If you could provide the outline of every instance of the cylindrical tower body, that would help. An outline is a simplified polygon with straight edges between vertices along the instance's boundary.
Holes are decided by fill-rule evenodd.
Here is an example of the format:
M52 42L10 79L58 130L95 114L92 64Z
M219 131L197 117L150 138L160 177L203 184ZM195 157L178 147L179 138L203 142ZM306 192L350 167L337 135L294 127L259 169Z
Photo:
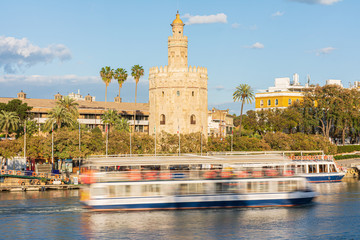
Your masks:
M150 106L149 133L153 134L155 130L158 134L163 131L173 134L180 132L185 133L202 132L206 138L207 134L207 117L208 113L207 104L207 69L202 67L188 67L187 62L187 37L183 35L183 29L184 25L178 14L171 25L173 35L168 38L168 66L154 67L150 68L149 75L149 100Z

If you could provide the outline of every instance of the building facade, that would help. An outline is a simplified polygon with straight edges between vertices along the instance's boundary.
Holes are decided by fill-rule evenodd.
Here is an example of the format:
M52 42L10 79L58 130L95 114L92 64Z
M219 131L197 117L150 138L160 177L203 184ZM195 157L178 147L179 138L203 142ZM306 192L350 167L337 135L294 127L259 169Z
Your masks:
M113 102L107 102L107 109L112 109L117 111L121 117L128 119L129 124L133 131L149 133L149 103L139 103ZM98 127L104 130L104 124L102 123L101 116L105 111L105 103L100 101L95 101L93 96L88 95L80 100L75 100L79 104L78 107L79 115L78 122L85 125L91 129ZM32 108L30 112L35 121L36 121L40 124L44 124L47 119L49 111L56 106L56 102L63 97L60 93L54 95L54 99L39 99L27 98L27 94L22 91L17 94L17 98L12 98L0 97L0 103L7 103L14 99L18 99ZM134 126L134 111L136 111L136 120Z
M168 66L152 67L149 71L149 103L150 107L149 126L149 134L167 132L173 134L180 132L186 134L196 132L201 132L207 137L208 115L207 83L208 77L206 68L202 67L188 66L188 38L183 34L184 24L178 12L176 18L171 24L172 30L172 35L168 37Z
M229 114L229 109L225 110L221 110L214 108L208 112L208 136L221 137L225 137L232 134L234 126L233 123L233 116Z
M294 102L298 102L303 101L303 92L305 88L308 88L308 83L304 86L300 85L299 80L299 75L295 73L293 76L293 80L291 83L290 78L286 77L282 78L275 78L275 86L269 88L263 92L255 94L255 106L256 110L280 108L281 109L291 106Z

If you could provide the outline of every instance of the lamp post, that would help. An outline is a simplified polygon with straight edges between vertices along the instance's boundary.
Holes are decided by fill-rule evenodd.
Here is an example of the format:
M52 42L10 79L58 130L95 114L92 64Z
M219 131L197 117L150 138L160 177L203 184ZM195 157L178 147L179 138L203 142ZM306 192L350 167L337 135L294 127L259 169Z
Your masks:
M154 148L155 146L155 152L154 150L155 154L155 158L156 156L156 126L154 126L155 142L154 144L155 144Z
M24 120L24 155L25 165L26 163L26 120Z
M81 150L81 130L80 121L79 123L79 173L81 173L81 160L80 156Z
M180 156L181 148L180 135L180 128L178 124L178 128L179 140L179 151L178 155Z
M52 166L54 163L54 136L53 138L54 126L53 128L54 123L52 123Z
M108 124L106 123L105 125L106 129L105 127L106 133L106 159L108 156Z

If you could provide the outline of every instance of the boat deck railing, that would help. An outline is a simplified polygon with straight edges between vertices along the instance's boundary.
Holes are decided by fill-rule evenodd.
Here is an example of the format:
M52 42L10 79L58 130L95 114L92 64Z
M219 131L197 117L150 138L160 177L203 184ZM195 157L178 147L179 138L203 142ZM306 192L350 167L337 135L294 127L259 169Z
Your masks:
M149 170L141 171L137 170L121 171L99 172L89 172L82 174L80 178L82 183L87 184L97 182L108 182L131 181L147 181L170 180L193 180L216 179L229 179L252 178L267 178L290 177L294 176L294 170L274 169L260 169L258 170L168 170L164 171L158 170Z

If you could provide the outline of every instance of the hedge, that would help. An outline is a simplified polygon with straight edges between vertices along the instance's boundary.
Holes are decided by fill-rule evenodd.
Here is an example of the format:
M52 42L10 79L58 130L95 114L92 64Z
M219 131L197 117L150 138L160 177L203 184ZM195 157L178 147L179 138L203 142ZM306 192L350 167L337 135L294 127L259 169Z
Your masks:
M360 145L344 145L342 146L337 146L337 153L347 153L356 151L360 151Z
M334 156L334 159L337 160L351 159L354 158L360 158L360 155L354 154L350 154L352 155L340 155Z

